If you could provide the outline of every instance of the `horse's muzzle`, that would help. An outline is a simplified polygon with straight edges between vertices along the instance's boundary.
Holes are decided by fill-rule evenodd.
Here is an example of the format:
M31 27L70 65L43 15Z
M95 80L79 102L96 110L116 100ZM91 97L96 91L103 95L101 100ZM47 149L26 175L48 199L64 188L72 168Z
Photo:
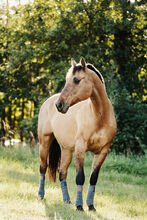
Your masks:
M70 106L68 102L66 103L65 103L62 101L58 101L56 104L57 110L62 113L66 113L68 111L69 107Z

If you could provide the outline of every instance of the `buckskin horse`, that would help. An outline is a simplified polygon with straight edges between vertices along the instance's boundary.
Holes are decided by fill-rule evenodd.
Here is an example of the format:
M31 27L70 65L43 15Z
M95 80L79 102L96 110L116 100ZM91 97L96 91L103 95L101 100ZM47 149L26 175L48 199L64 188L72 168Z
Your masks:
M45 174L48 166L49 179L55 182L56 180L56 171L59 170L59 178L64 202L69 203L71 202L66 181L67 171L72 159L72 154L74 150L75 152L76 182L76 201L75 203L77 210L83 211L83 200L82 196L83 186L85 180L84 169L84 163L85 153L90 150L94 155L86 202L89 210L95 211L94 202L95 188L101 166L107 155L112 141L116 133L117 127L112 105L108 97L106 92L104 80L100 72L91 64L85 62L84 58L81 58L80 62L77 64L73 58L71 61L71 67L68 71L66 77L66 82L64 87L60 94L56 94L46 100L41 107L38 122L38 132L40 156L40 183L38 195L42 198L44 198L45 190L44 191L45 183Z

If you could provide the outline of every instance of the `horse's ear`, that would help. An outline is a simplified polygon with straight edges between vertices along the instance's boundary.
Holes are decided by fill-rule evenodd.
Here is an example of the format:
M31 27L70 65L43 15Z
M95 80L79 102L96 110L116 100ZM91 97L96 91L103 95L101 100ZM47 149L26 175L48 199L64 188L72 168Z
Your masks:
M82 57L81 56L80 62L83 68L85 69L86 65L85 59Z
M71 62L71 64L73 67L76 66L76 62L72 57Z

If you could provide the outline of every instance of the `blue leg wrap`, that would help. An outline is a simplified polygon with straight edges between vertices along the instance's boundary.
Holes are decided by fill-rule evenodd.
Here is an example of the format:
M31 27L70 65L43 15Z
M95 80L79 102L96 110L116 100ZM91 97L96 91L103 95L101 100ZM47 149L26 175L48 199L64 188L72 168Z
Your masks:
M77 185L76 188L76 206L82 206L83 204L83 198L82 194L83 190L83 185Z
M67 203L70 203L70 199L67 186L66 180L62 180L60 183L63 197L63 201Z
M45 190L44 192L45 182L45 174L40 174L40 184L38 194L38 196L42 198L43 200L45 192Z
M87 200L86 201L88 206L93 205L95 192L95 185L89 185L87 197Z

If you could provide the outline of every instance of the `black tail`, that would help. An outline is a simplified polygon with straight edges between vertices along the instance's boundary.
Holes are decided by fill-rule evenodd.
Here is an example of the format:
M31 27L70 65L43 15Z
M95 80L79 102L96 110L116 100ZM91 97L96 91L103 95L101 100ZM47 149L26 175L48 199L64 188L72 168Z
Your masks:
M60 146L57 141L55 137L51 143L49 150L49 165L48 169L49 173L49 180L55 182L56 180L56 171L57 171L60 164L61 155L61 151Z

